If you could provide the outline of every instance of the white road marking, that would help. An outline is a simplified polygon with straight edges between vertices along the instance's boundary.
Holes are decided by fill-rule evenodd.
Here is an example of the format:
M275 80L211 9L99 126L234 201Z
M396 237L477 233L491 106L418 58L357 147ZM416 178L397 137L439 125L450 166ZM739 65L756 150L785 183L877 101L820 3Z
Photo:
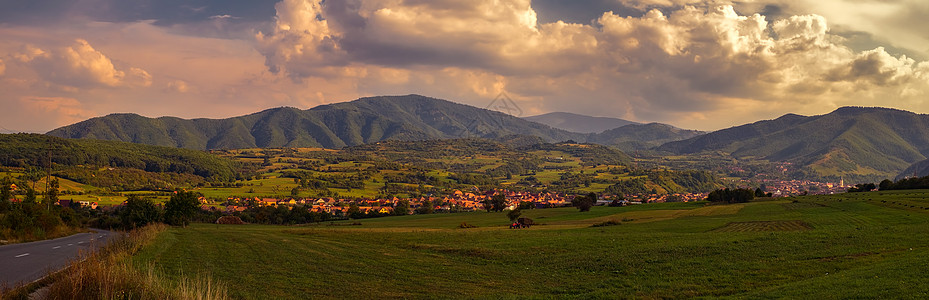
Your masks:
M73 246L73 244L68 244L68 246Z
M29 253L25 253L23 254L21 254L14 257L17 258L18 258L30 255Z
M84 241L80 241L80 242L77 243L80 244L84 243Z
M56 246L51 249L57 249L62 247L60 246Z

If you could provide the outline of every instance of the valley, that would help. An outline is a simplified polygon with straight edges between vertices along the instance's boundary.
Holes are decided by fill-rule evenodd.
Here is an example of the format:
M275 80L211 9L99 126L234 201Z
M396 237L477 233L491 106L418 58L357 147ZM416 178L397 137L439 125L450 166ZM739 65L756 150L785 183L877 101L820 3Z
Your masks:
M567 1L545 0L319 0L47 1L5 1L0 16L0 299L902 299L929 299L929 35L925 35L927 1L891 0L629 0Z
M788 116L708 133L689 131L662 124L628 124L598 133L575 133L486 111L487 123L471 123L464 132L446 127L456 123L453 113L426 112L450 103L417 97L407 103L403 98L371 99L309 110L275 109L233 120L146 119L127 115L106 116L47 134L0 134L0 179L6 200L1 217L5 242L21 242L65 235L89 226L142 233L137 245L117 249L118 263L103 263L98 267L155 274L145 286L202 280L233 298L262 298L427 297L458 298L456 291L470 290L470 297L606 297L617 294L646 298L714 297L790 297L817 293L816 285L853 286L873 272L884 284L905 279L897 271L929 247L917 235L929 218L929 191L929 181L921 177L894 177L898 173L920 174L922 153L890 150L922 148L918 135L876 118L923 118L909 113L882 109L848 108L818 117ZM315 113L387 109L415 116L409 123L374 129L379 117L362 116L348 128L338 118L318 119L340 137L321 144L320 132L301 132ZM178 140L178 130L210 130L251 120L250 135L237 137L222 132L223 141L197 133ZM874 297L918 291L919 283L876 289L847 288L840 295ZM904 144L881 149L880 135ZM55 137L65 132L94 133L82 136ZM864 130L858 122L878 126L882 131ZM418 128L426 131L387 131L383 128ZM545 282L544 288L521 288L529 283ZM529 228L507 229L521 224L528 217ZM160 129L143 134L135 126ZM140 293L175 293L171 288ZM365 280L390 273L391 279ZM163 222L180 227L150 227Z

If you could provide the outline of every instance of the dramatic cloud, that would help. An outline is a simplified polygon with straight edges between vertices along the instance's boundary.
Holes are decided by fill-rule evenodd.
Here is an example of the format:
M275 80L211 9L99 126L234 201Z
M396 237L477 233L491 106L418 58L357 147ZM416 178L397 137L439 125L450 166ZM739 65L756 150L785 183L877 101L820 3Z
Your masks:
M774 7L786 14L815 14L823 16L835 27L844 32L851 32L864 33L885 46L911 50L924 57L929 57L929 35L925 35L925 28L929 28L929 1L919 0L896 0L892 1L882 0L752 0L756 7Z
M571 3L570 16L562 18L561 11L542 8L567 8L563 2L548 0L283 0L273 5L257 2L231 4L221 1L199 0L180 6L166 2L151 6L112 0L86 0L101 4L106 13L91 12L76 4L51 11L11 11L0 28L0 89L7 93L0 100L24 108L0 112L0 119L34 113L34 119L71 120L83 115L101 115L114 112L136 112L151 116L222 117L244 114L275 106L308 107L373 95L418 93L484 107L504 91L522 108L524 115L561 111L671 123L682 127L711 130L789 113L822 114L844 105L886 106L926 113L929 83L929 37L920 31L928 26L929 2L914 0L752 0L605 0ZM23 118L24 128L47 130L63 121L40 123ZM68 21L60 24L37 22L50 16Z
M354 4L289 0L279 3L275 31L258 34L257 39L270 71L300 78L332 74L334 68L351 68L355 74L378 68L404 69L433 78L450 69L483 73L497 78L485 88L508 91L528 105L542 106L544 110L574 109L586 113L605 112L632 118L675 118L685 125L704 128L724 125L705 123L715 114L727 113L736 99L745 100L739 105L748 117L769 111L772 106L816 107L869 103L878 95L892 94L911 104L922 102L914 96L923 95L927 85L921 64L905 57L893 58L883 48L857 53L843 44L843 38L830 34L827 19L818 15L798 15L770 22L762 14L738 15L733 6L681 1L630 1L625 4L639 7L681 6L667 15L654 8L641 16L623 17L608 11L591 24L549 23L539 24L529 1L404 1L372 0ZM465 78L453 77L437 84L447 88L474 84ZM852 93L869 88L873 93L864 96ZM362 75L361 80L377 80Z

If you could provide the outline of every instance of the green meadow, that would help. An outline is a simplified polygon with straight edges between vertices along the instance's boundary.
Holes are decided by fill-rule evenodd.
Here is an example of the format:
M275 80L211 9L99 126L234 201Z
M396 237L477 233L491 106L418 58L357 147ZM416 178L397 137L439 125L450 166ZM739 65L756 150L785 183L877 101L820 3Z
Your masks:
M595 207L589 213L570 208L530 210L523 213L540 224L528 229L510 230L504 213L475 213L420 215L359 220L304 226L275 226L195 224L185 228L170 228L132 258L139 269L152 266L169 278L205 274L227 286L230 297L247 299L354 298L680 298L701 297L770 298L929 298L929 201L929 191L897 191L801 197L726 205L698 203L651 204L625 207ZM463 221L477 228L458 228Z

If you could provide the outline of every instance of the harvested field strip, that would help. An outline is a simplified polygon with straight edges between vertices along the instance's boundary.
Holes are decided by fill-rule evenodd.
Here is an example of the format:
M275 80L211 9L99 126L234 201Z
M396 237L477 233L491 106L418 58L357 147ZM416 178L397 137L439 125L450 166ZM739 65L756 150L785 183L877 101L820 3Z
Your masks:
M755 232L778 231L796 231L813 229L813 227L803 221L797 220L792 220L788 221L763 221L741 222L731 222L722 227L712 230L718 232Z
M586 226L611 220L620 220L624 222L639 223L661 221L685 217L700 216L709 216L730 215L737 214L745 206L742 204L732 204L730 205L716 205L687 210L657 210L643 211L627 212L601 217L584 220L575 223L582 223Z
M812 208L825 207L825 205L817 203L807 202L793 202L791 203L787 203L781 204L786 210L790 210L807 209Z

